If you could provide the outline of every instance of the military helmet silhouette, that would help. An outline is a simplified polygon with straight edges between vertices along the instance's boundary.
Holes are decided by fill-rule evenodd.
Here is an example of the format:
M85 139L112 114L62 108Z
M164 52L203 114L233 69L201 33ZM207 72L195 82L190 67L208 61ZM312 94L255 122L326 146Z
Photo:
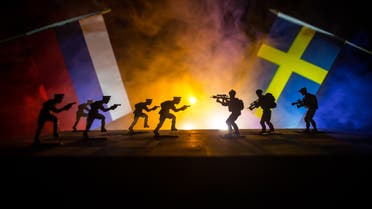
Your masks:
M257 94L261 95L263 92L261 89L257 89L256 91L256 95Z
M54 94L54 98L57 98L55 99L59 98L63 98L64 96L64 94Z
M229 95L231 96L235 96L236 95L236 91L232 89L229 91Z
M111 97L112 96L103 96L102 99L105 103L108 103Z
M146 99L146 103L151 104L152 103L152 99Z
M307 93L307 89L304 87L300 89L299 92L304 94Z

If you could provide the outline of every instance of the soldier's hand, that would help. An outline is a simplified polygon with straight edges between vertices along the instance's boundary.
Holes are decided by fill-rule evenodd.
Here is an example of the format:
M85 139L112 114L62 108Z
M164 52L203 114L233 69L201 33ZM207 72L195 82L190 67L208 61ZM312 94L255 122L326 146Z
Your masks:
M115 104L116 105L112 105L111 108L112 110L116 109L119 105Z
M65 105L64 109L69 110L73 105L74 104L76 103L70 103L66 105Z

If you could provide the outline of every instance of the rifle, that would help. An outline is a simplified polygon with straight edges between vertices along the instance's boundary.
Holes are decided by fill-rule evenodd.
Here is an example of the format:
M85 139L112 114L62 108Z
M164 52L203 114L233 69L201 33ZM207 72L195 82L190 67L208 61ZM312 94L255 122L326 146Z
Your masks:
M297 108L299 108L303 106L304 106L304 102L300 99L299 99L296 101L291 103L292 106L296 105Z
M221 100L224 101L231 99L225 94L216 94L218 95L213 95L211 98L219 100L219 99L223 99Z
M258 101L260 100L256 99L258 100L253 101L248 108L248 109L252 111L254 109L258 107Z
M67 104L64 106L64 109L69 110L72 106L72 105L76 104L76 102L72 102Z

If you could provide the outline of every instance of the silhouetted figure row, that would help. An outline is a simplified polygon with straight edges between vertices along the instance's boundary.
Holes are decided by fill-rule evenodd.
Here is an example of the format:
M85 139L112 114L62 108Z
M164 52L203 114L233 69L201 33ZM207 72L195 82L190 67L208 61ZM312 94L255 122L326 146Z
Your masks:
M105 106L110 100L111 96L103 96L101 100L95 101L89 100L85 103L80 104L76 113L76 120L72 128L74 132L82 116L86 118L86 127L83 133L83 137L88 138L88 133L92 124L96 118L101 120L101 132L106 132L105 123L105 116L98 111L106 112L111 110L115 110L121 104L115 104L107 108ZM55 94L53 99L44 102L39 114L37 127L34 139L34 144L40 144L39 136L44 125L48 121L53 122L53 136L58 137L58 118L53 113L58 113L62 111L69 110L75 102L70 103L58 109L56 105L62 102L65 94ZM236 91L231 89L228 96L222 93L212 97L223 106L227 106L230 114L226 121L228 132L224 137L240 136L240 131L235 121L241 115L241 111L245 108L242 100L236 97ZM274 96L270 93L263 94L262 89L257 89L256 92L258 99L251 103L248 109L252 110L256 108L261 107L263 111L260 122L262 128L260 134L266 134L266 124L269 128L268 134L275 131L274 126L271 121L271 109L277 107ZM177 131L176 124L176 116L169 111L171 110L175 112L182 111L191 106L185 105L179 108L175 107L181 102L181 97L175 97L171 100L164 101L160 104L159 118L159 122L153 132L155 136L159 136L159 131L166 119L172 119L171 131ZM304 97L298 101L291 103L299 108L304 107L308 109L305 116L306 130L303 131L309 133L311 124L314 132L317 132L316 123L313 118L318 107L317 99L315 95L308 93L305 87L298 90ZM144 128L149 128L148 121L148 115L142 111L150 112L156 110L159 106L147 107L152 104L152 99L146 99L146 101L135 104L134 115L134 119L128 129L129 134L135 133L133 129L140 117L144 118ZM60 141L61 145L64 142Z
M176 108L176 106L175 105L180 103L181 99L181 97L173 97L173 100L169 100L165 101L160 104L160 109L159 113L160 117L159 118L159 122L153 132L155 136L159 136L159 130L162 126L164 122L167 118L172 120L171 125L171 131L177 131L176 124L176 116L171 113L170 114L170 110L176 112L185 110L190 105L184 105L180 108ZM159 106L153 106L151 109L146 106L151 105L152 101L152 99L146 99L146 101L135 104L135 110L133 111L134 117L134 119L130 126L129 125L128 132L128 133L133 135L134 131L133 129L139 118L142 117L144 118L144 128L149 128L148 121L148 115L143 112L144 110L148 112L155 110L159 107Z

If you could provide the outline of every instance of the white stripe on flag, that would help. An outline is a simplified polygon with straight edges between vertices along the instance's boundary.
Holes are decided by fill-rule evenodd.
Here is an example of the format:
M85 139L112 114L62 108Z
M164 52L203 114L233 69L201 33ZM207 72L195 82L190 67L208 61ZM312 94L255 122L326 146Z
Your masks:
M121 104L122 106L117 108L116 110L110 111L111 116L113 121L114 120L131 112L131 108L127 94L122 81L120 72L117 64L106 28L103 17L102 15L96 15L91 17L83 19L79 21L82 29L89 52L98 78L103 94L111 96L110 104Z

